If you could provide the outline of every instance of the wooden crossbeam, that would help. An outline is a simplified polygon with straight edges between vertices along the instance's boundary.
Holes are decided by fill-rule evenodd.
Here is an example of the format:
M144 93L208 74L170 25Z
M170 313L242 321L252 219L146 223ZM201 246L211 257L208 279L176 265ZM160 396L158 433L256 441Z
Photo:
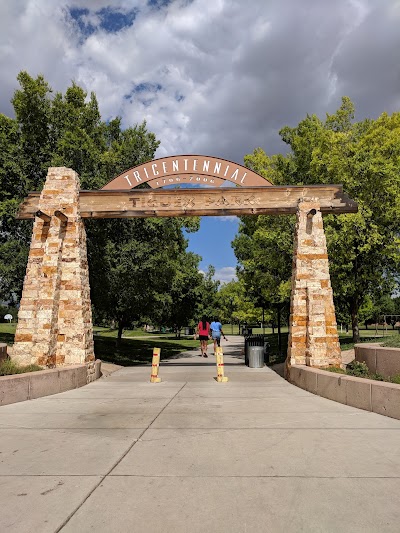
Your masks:
M357 203L350 199L343 191L342 185L311 185L309 186L278 186L238 188L205 188L150 190L145 189L125 191L102 190L92 191L79 191L80 213L83 218L119 218L185 216L216 216L262 214L275 215L296 213L299 200L306 198L316 199L320 204L322 213L357 213ZM33 219L38 210L40 193L35 192L28 195L20 206L17 219ZM62 200L59 209L63 211Z

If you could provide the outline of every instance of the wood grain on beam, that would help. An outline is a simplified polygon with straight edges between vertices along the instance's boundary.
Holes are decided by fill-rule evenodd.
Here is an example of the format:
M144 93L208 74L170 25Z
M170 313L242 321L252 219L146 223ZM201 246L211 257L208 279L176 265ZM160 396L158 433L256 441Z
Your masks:
M267 214L271 215L292 214L296 212L299 200L303 198L313 198L319 201L322 213L352 213L357 212L357 204L344 193L341 185L314 185L312 186L273 186L252 188L218 188L150 190L113 191L101 190L80 192L80 210L82 218L123 218L146 217L187 216L220 216L258 214ZM21 205L17 218L22 219L33 219L38 209L40 193L30 193Z

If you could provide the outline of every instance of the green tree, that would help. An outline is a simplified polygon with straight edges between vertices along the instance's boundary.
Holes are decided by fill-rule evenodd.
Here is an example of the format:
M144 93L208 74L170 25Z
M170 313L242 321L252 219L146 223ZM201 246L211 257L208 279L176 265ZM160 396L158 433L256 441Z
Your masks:
M197 313L198 303L201 299L202 289L204 281L203 275L199 270L199 266L200 256L184 250L178 255L174 270L174 274L167 292L159 294L159 300L156 304L155 309L156 314L158 308L161 311L158 322L171 328L176 332L178 338L183 326L187 326L191 324L197 323Z
M353 122L354 107L350 99L345 97L339 110L322 121L314 115L308 116L294 128L284 127L279 134L292 150L287 156L268 157L260 148L245 158L246 165L254 168L276 184L291 184L343 183L344 190L359 203L359 213L335 216L329 215L324 217L333 287L336 300L341 303L342 308L347 307L351 318L354 342L359 340L358 322L360 309L367 297L375 298L382 293L389 294L396 288L400 257L398 235L400 191L400 112L389 116L384 113L378 119ZM270 231L268 227L264 230L274 238L279 238L289 243L288 223L281 218ZM278 243L276 252L264 257L264 268L270 272L274 270L278 255L283 253ZM258 246L256 240L252 240L253 246ZM239 261L241 251L238 247Z
M123 329L140 320L143 315L158 320L163 298L171 300L171 289L176 273L178 261L186 247L186 243L176 219L164 219L132 219L128 224L123 220L115 220L113 226L102 220L94 229L94 238L88 242L92 302L100 316L116 322L118 326L117 347L120 343Z
M196 324L204 315L210 321L219 314L218 304L217 300L218 290L220 286L220 281L214 280L215 268L211 265L209 265L207 270L202 276L199 297L196 310L196 315L197 319Z
M218 293L218 305L220 312L220 317L223 322L233 322L238 323L240 329L240 324L250 324L261 321L263 313L262 308L254 303L254 298L249 297L245 284L241 278L238 280L223 284ZM267 323L271 318L271 314L267 312L264 316L264 319Z
M1 299L18 301L21 293L31 232L32 223L15 221L14 215L19 204L29 190L40 190L50 166L70 166L80 174L82 188L99 188L123 170L151 160L159 144L154 134L148 131L145 122L122 130L119 116L106 123L101 119L95 94L89 94L75 83L63 93L54 93L42 76L34 78L24 71L17 76L21 87L16 90L12 101L15 111L15 120L0 114L0 178L1 182L0 201L0 279ZM178 257L182 258L186 245L182 230L195 231L198 227L198 220L175 219L150 219L87 221L86 226L88 240L89 266L95 315L117 320L120 328L149 310L153 301L168 293L176 271Z

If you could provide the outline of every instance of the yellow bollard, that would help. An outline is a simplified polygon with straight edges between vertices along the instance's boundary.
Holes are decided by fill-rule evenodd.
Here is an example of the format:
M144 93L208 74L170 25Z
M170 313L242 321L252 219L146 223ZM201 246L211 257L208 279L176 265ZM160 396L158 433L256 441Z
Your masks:
M158 377L160 358L160 353L161 349L159 348L154 348L153 351L152 363L152 367L150 381L152 383L157 383L161 382L161 378Z
M217 370L217 374L216 381L219 382L226 382L228 381L228 377L224 376L224 368L223 355L223 351L221 347L217 347L215 352L216 358Z

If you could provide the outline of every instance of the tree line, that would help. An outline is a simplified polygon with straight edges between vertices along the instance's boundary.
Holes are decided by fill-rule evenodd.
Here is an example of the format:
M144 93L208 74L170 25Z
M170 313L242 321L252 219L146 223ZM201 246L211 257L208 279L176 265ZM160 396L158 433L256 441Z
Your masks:
M238 261L238 280L221 285L213 279L214 271L211 266L206 274L199 272L200 256L187 251L186 233L199 230L199 218L164 218L86 221L91 292L94 320L98 323L115 323L121 337L123 328L139 322L161 324L179 331L182 326L192 324L204 314L211 317L218 314L223 321L241 323L265 322L275 327L287 322L293 248L294 216L240 216L239 231L232 244ZM289 148L288 154L268 156L261 147L245 157L245 165L275 184L302 185L322 183L343 183L344 189L359 205L359 213L324 216L338 324L351 324L355 342L359 339L359 322L377 322L381 315L400 312L399 298L392 298L398 292L400 192L400 113L383 114L375 120L354 121L354 104L344 96L341 107L323 120L314 115L308 115L297 126L281 128L280 135ZM18 75L19 86L12 99L15 118L0 114L0 304L17 305L21 296L32 227L31 222L15 220L15 214L19 204L29 191L41 189L49 166L67 166L79 172L82 189L97 189L126 169L152 160L160 142L147 128L146 121L123 129L121 118L102 120L95 93L88 94L74 82L62 93L53 91L43 76L32 77L25 71Z
M382 314L400 313L398 294L400 257L399 241L400 203L400 113L383 114L374 120L354 121L354 103L345 96L339 109L322 120L315 115L308 115L295 127L282 127L280 136L290 149L289 154L268 156L261 147L245 157L245 164L275 184L300 185L342 183L345 191L359 204L359 213L324 216L331 275L338 323L351 324L354 342L359 341L359 323L377 321ZM255 301L272 309L286 309L289 301L295 217L254 216L241 218L239 230L233 245L239 264L239 277Z
M73 169L80 175L81 189L98 189L124 170L153 159L160 141L148 130L145 122L123 129L120 116L106 121L101 118L95 93L88 94L74 82L64 93L54 92L42 75L33 78L26 71L18 74L19 87L12 97L15 119L0 113L0 302L13 306L18 305L21 295L33 223L15 220L16 209L29 191L40 190L46 178L48 166L65 166ZM200 256L187 251L186 232L196 231L199 226L199 218L151 218L124 220L89 220L85 222L87 236L91 294L94 320L98 323L116 323L120 340L123 328L136 322L145 321L164 325L178 331L192 319L204 312L212 314L213 296L219 285L212 278L212 269L204 275L199 270ZM207 293L211 295L210 303L201 297Z

